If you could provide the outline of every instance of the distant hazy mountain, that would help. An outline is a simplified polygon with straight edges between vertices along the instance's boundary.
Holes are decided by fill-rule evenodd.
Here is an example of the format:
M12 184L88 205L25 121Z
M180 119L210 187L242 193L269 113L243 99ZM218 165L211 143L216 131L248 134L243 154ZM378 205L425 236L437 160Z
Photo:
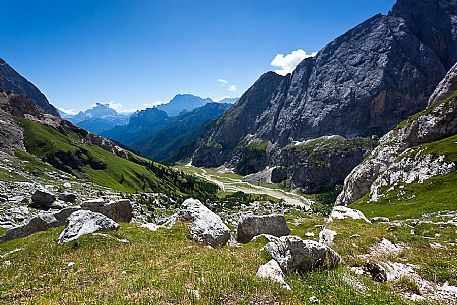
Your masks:
M72 116L61 111L61 115L68 120L77 125L85 129L94 133L99 134L103 132L111 129L116 126L123 125L127 124L129 119L129 115L124 114L120 114L115 110L109 107L109 104L96 103L95 106L85 111L82 111L77 114Z
M203 130L212 122L221 116L232 104L212 102L188 112L185 112L178 116L168 116L166 112L155 108L151 108L137 112L131 116L128 124L123 126L118 126L102 133L105 137L110 138L130 147L148 157L154 160L171 163L192 155L196 144L196 140L203 134Z
M0 88L2 89L14 91L15 93L20 94L26 96L32 100L38 107L46 113L54 115L59 117L59 112L54 106L50 104L46 97L36 86L31 83L17 72L2 59L0 57Z
M160 110L164 111L170 116L176 116L180 115L183 111L187 112L191 111L196 108L201 107L209 103L213 102L213 100L209 98L204 99L200 97L189 94L179 94L174 97L170 102L156 106Z
M235 97L233 98L225 98L219 101L219 103L227 103L232 104L236 103L239 99L239 97Z
M147 139L161 128L167 124L170 119L166 112L163 111L156 108L149 108L144 110L138 111L132 114L127 125L122 126L118 126L102 133L104 137L110 138L130 147L136 147L135 143L137 143Z

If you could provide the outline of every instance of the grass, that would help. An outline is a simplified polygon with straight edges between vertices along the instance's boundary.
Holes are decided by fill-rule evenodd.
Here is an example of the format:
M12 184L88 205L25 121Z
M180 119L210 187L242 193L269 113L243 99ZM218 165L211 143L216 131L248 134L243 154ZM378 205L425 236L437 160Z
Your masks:
M25 138L25 145L28 152L49 163L58 169L82 179L86 179L99 185L123 192L129 193L144 192L162 192L174 198L183 198L191 196L199 198L205 198L217 192L217 187L209 182L153 162L130 153L127 160L109 152L97 146L83 144L81 135L68 128L62 127L58 129L33 121L22 119L20 123L24 130ZM29 156L22 152L17 152L19 157L27 160L30 165L30 170L40 171L44 168L49 170L50 166L41 161Z
M0 302L15 304L73 304L77 303L94 304L249 304L262 302L266 304L309 304L309 297L315 296L326 304L405 304L409 303L400 298L388 284L377 287L366 280L369 290L365 293L358 293L344 281L344 276L348 271L344 268L328 271L324 270L303 274L292 274L287 276L286 280L292 288L291 292L283 290L276 284L256 278L255 274L259 265L266 262L266 257L258 255L258 251L266 241L260 240L237 248L227 247L220 249L211 249L200 245L188 239L188 232L185 226L181 224L169 231L161 230L153 232L132 225L122 225L116 233L109 233L121 238L127 238L130 243L122 243L100 236L86 235L76 241L61 245L55 241L61 229L55 229L18 240L8 242L1 245L1 254L19 247L23 250L10 255L11 266L0 265ZM74 267L68 267L69 262L75 262ZM198 291L200 299L196 297L194 291Z
M435 176L421 183L416 181L410 184L404 183L389 192L384 192L384 197L382 197L375 202L370 202L369 193L349 206L360 210L365 213L368 217L382 216L397 219L420 218L423 214L428 214L446 210L457 210L457 202L455 199L457 196L457 170L448 174ZM421 145L414 148L407 154L407 157L419 157L430 154L436 157L443 155L445 156L445 162L453 162L457 165L457 134L445 139Z
M288 152L293 155L306 155L309 159L311 161L318 165L325 166L328 162L327 158L329 152L341 154L346 154L351 151L355 149L371 149L375 147L375 142L368 138L355 138L351 139L317 139L308 141L297 145L289 146L287 149Z

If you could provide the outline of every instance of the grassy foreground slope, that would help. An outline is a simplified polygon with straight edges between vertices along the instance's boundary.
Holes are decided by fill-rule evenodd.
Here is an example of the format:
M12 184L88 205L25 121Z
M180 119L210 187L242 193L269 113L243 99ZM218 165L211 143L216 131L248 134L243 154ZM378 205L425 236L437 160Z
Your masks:
M80 240L63 245L57 244L56 239L61 229L52 230L3 244L0 254L22 247L21 251L9 255L10 266L0 265L0 303L43 304L244 304L310 304L309 297L316 296L324 304L411 304L399 298L391 284L383 284L377 287L364 277L359 279L368 289L363 292L358 292L344 280L351 272L345 267L329 271L322 270L301 275L293 274L286 277L292 288L290 292L282 289L279 285L256 278L255 274L259 265L268 261L267 255L258 255L259 250L265 243L265 239L238 247L227 247L220 249L212 249L188 240L188 231L184 225L179 225L170 231L162 229L153 232L131 225L124 225L110 236L128 239L128 243L97 235L83 236ZM74 266L67 265L74 261Z
M195 177L129 153L129 160L120 157L97 146L82 144L82 135L62 125L59 129L30 120L22 119L20 123L24 130L26 151L40 158L58 169L71 174L79 178L86 179L102 186L129 193L142 192L161 192L169 195L174 198L193 196L199 198L203 198L217 192L217 187L211 183Z

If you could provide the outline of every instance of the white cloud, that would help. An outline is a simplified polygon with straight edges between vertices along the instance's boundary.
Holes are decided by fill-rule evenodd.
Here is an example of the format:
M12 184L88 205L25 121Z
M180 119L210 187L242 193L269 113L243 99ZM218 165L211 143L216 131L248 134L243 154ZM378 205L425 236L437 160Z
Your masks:
M237 89L236 85L230 85L228 89L229 91L233 92L237 90Z
M66 114L72 115L76 115L78 112L76 110L72 109L59 108L57 108L61 111Z
M228 84L228 81L224 79L220 79L216 80L221 84L224 85Z
M281 69L275 70L276 74L285 75L292 72L298 65L302 61L307 58L313 57L317 55L317 51L307 55L307 52L301 49L300 49L291 52L291 53L285 55L283 54L277 54L270 64L275 67L279 67Z

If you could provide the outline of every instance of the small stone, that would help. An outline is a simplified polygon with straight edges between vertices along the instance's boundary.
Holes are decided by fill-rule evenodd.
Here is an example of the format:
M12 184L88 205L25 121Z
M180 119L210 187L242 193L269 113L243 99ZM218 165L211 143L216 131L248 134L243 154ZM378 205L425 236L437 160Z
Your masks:
M11 261L8 260L4 262L4 266L8 267L12 265Z
M76 264L74 262L70 262L66 265L69 267L72 267Z
M271 281L279 283L284 289L290 290L290 286L285 282L284 278L284 274L280 267L276 261L272 259L267 263L259 267L256 275L257 277L271 280Z
M329 229L323 229L319 234L319 243L323 244L327 246L331 246L333 245L333 241L337 234L338 233L334 231Z
M309 298L309 301L314 304L315 304L319 303L319 299L317 297L313 296Z

